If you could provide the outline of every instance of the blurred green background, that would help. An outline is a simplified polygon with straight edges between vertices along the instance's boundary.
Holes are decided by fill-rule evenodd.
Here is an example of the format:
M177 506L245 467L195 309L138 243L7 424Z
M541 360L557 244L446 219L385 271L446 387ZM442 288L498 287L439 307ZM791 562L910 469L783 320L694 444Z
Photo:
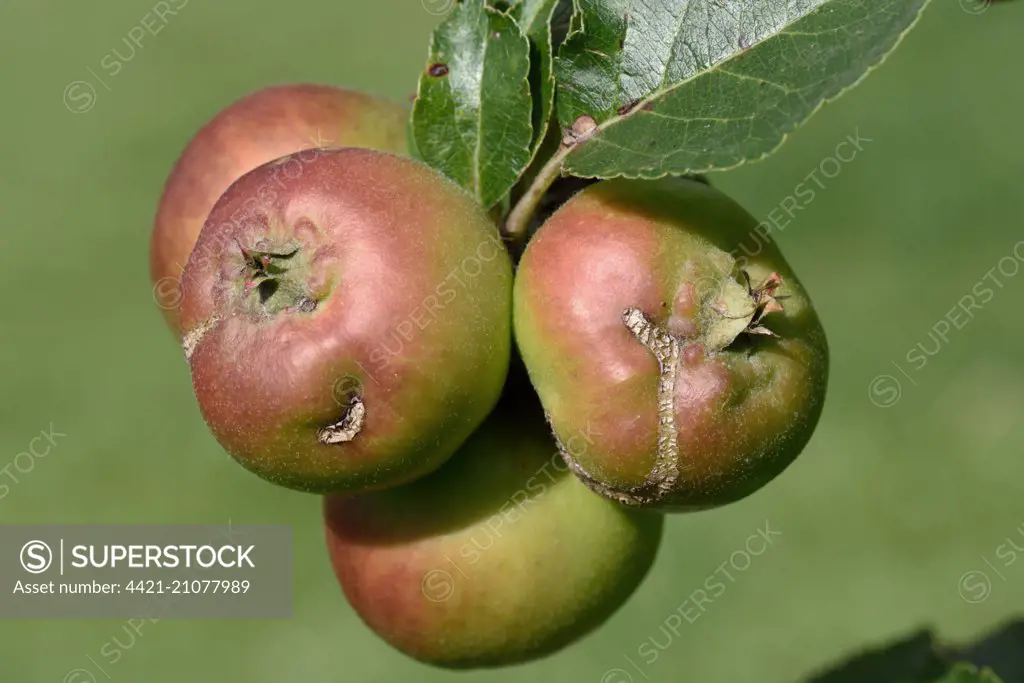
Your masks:
M792 682L862 646L932 623L948 638L974 637L1024 608L1024 561L1007 566L994 553L1009 538L1024 546L1022 415L1024 411L1024 274L999 278L1003 287L917 371L904 357L918 343L935 350L929 330L1024 237L1024 78L1024 3L972 13L955 0L938 0L890 60L861 86L817 115L770 159L711 179L764 218L851 133L872 140L776 238L815 299L831 339L834 372L822 426L800 460L765 491L727 509L671 518L660 560L642 589L606 627L561 653L531 666L459 675L474 681ZM0 0L0 288L3 292L0 351L0 468L52 423L66 438L0 501L0 523L282 523L295 525L296 597L294 621L163 622L150 626L105 674L116 682L229 681L318 683L454 679L396 654L364 627L345 602L330 572L321 536L318 499L265 485L233 464L208 434L195 407L186 366L152 299L147 266L148 232L165 175L192 133L221 107L261 85L294 81L333 82L405 101L414 90L440 0L375 0L371 2L175 0L178 13L111 78L99 63L154 6L152 0L106 0L102 3ZM107 680L90 662L115 635L126 641L121 620L74 622L0 622L0 682L56 683L80 666ZM670 614L767 520L782 536L677 636L660 629ZM73 113L61 98L75 80L95 88L94 107ZM976 580L962 598L959 579L975 569L990 574L991 593L980 602Z

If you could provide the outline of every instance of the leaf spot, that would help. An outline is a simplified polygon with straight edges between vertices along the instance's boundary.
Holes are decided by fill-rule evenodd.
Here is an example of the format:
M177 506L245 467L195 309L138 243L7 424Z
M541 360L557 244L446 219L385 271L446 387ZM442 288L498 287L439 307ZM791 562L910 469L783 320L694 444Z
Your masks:
M621 106L617 110L617 114L620 116L624 116L628 114L634 110L638 105L640 101L638 100L634 100Z
M582 115L574 121L571 127L564 130L562 142L563 146L570 147L582 143L591 137L598 127L595 119L588 115Z

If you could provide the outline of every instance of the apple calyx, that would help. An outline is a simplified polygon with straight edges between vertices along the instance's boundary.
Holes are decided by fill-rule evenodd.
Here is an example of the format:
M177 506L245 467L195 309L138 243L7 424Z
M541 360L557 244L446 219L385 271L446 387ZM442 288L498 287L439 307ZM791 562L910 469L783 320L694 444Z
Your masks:
M248 249L238 244L244 265L240 271L243 278L239 299L243 311L256 317L271 317L283 312L313 313L318 306L320 298L314 295L309 286L309 262L303 257L301 246L293 245L278 250Z
M756 306L755 314L744 332L748 334L754 334L778 337L776 333L761 324L762 318L769 313L785 311L784 307L781 302L789 297L776 293L783 283L781 276L777 272L772 272L768 279L758 289L751 288L749 274L743 271L750 294Z
M762 324L766 314L784 311L782 303L787 297L779 294L779 290L783 283L782 279L775 271L757 288L752 285L749 273L743 269L741 273L743 284L732 277L725 278L721 283L716 283L716 293L700 307L695 315L697 322L696 335L674 335L682 339L700 341L707 352L712 354L729 348L742 335L779 336ZM669 325L670 333L677 332L679 325Z

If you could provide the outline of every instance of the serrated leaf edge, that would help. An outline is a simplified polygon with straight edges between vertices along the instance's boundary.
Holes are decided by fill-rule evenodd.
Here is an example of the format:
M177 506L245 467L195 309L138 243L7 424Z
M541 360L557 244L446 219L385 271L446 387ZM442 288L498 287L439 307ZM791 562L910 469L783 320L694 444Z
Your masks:
M919 21L932 0L922 0L922 4L915 17L899 35L889 50L875 63L869 66L860 77L830 97L822 99L808 115L783 134L777 145L756 157L741 160L735 164L724 166L709 166L690 169L680 172L630 173L624 172L608 175L575 174L569 166L573 149L568 153L562 163L562 174L585 179L601 179L605 180L617 178L656 180L664 177L733 170L747 165L760 162L774 154L785 145L790 136L809 121L828 104L837 100L856 87L871 74L885 63ZM708 71L704 71L692 77L645 99L640 100L632 106L629 112L624 115L612 117L600 124L588 142L592 142L600 136L601 131L643 110L644 105L685 84L704 75ZM715 65L715 68L728 63L745 52L741 51ZM578 0L574 0L574 12L578 10ZM580 33L584 29L582 16L580 22ZM781 32L773 35L769 39L777 37Z

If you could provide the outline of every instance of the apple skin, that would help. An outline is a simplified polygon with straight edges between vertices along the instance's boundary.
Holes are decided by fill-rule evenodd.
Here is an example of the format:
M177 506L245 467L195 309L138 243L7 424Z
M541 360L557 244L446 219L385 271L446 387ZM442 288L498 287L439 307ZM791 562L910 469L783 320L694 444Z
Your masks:
M493 222L469 194L427 166L407 158L369 150L344 148L304 151L267 164L243 176L216 202L183 275L183 342L201 412L220 444L242 465L267 480L298 490L321 493L368 491L395 486L428 473L446 461L484 419L499 399L510 362L512 264ZM277 177L279 166L302 171Z
M407 111L404 107L365 94L325 85L291 84L268 87L250 94L234 102L201 128L189 142L169 175L158 208L151 238L150 266L155 298L172 330L180 337L180 277L205 220L216 201L231 184L245 173L275 159L306 149L322 147L361 147L402 154L406 152Z
M739 245L757 243L758 221L723 193L694 180L674 178L654 181L616 179L592 185L571 199L541 227L526 249L515 278L514 325L517 344L555 432L561 441L590 423L602 435L591 449L567 457L575 472L595 490L624 504L682 511L706 509L743 499L781 473L800 453L812 435L824 405L829 367L826 337L808 295L774 244L766 240L758 254L747 255ZM754 289L768 306L757 316Z
M452 670L513 665L544 657L578 640L610 618L640 585L655 559L662 535L664 516L645 511L632 510L594 494L569 471L562 459L534 396L526 401L502 401L495 412L446 465L431 475L402 488L356 497L328 496L323 507L327 542L332 567L349 602L367 625L394 648L420 661ZM580 435L581 448L589 435Z

